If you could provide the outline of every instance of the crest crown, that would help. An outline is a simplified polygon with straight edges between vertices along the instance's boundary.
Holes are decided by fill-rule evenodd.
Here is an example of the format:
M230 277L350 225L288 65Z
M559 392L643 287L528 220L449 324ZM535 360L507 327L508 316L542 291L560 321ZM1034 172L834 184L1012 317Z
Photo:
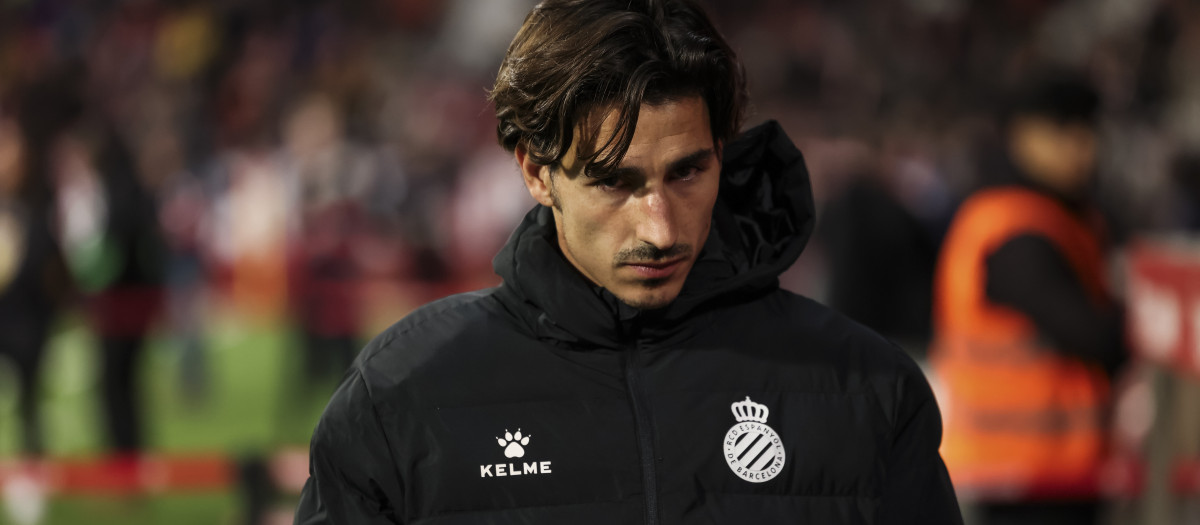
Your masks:
M731 405L732 412L735 418L738 422L753 421L765 424L769 415L769 409L764 405L753 402L747 395L746 401L736 402Z

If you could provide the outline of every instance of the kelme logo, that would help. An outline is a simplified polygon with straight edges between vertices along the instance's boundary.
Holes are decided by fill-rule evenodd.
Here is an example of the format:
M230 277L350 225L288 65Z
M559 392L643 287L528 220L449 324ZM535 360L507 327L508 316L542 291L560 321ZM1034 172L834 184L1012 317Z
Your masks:
M480 478L548 474L552 472L552 461L520 461L513 463L503 463L480 465ZM516 433L511 433L506 429L503 436L494 438L501 449L505 457L510 459L523 458L526 454L526 446L530 445L532 435L523 435L519 427Z

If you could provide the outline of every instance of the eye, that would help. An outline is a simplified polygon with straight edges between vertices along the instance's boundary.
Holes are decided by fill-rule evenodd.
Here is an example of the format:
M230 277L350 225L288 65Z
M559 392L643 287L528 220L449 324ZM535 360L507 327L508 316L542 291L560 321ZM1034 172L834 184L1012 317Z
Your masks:
M609 176L596 179L593 183L589 184L594 187L598 187L605 190L612 190L621 188L623 185L622 180L616 176Z
M690 180L696 178L702 171L700 167L695 165L688 165L680 168L676 171L675 178L678 180Z

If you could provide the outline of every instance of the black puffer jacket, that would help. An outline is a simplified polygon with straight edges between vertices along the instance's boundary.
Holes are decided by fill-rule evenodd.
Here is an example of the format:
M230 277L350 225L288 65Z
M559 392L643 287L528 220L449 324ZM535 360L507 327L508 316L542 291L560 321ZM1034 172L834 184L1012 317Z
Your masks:
M297 524L520 524L960 523L954 494L938 452L941 428L938 409L919 367L887 341L815 302L778 289L777 276L798 257L813 226L812 198L804 161L777 124L756 127L726 149L722 185L711 234L678 299L660 311L637 311L581 278L558 253L551 211L535 208L495 260L502 287L444 299L421 308L378 337L363 352L328 407L312 439L311 475L300 502Z

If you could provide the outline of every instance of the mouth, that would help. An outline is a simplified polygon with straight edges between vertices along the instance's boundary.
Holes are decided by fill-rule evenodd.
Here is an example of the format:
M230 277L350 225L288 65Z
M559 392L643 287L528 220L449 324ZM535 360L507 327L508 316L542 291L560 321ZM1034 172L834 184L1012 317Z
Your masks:
M649 261L624 263L641 277L647 279L663 279L671 276L685 261L686 257L677 258L665 261Z

